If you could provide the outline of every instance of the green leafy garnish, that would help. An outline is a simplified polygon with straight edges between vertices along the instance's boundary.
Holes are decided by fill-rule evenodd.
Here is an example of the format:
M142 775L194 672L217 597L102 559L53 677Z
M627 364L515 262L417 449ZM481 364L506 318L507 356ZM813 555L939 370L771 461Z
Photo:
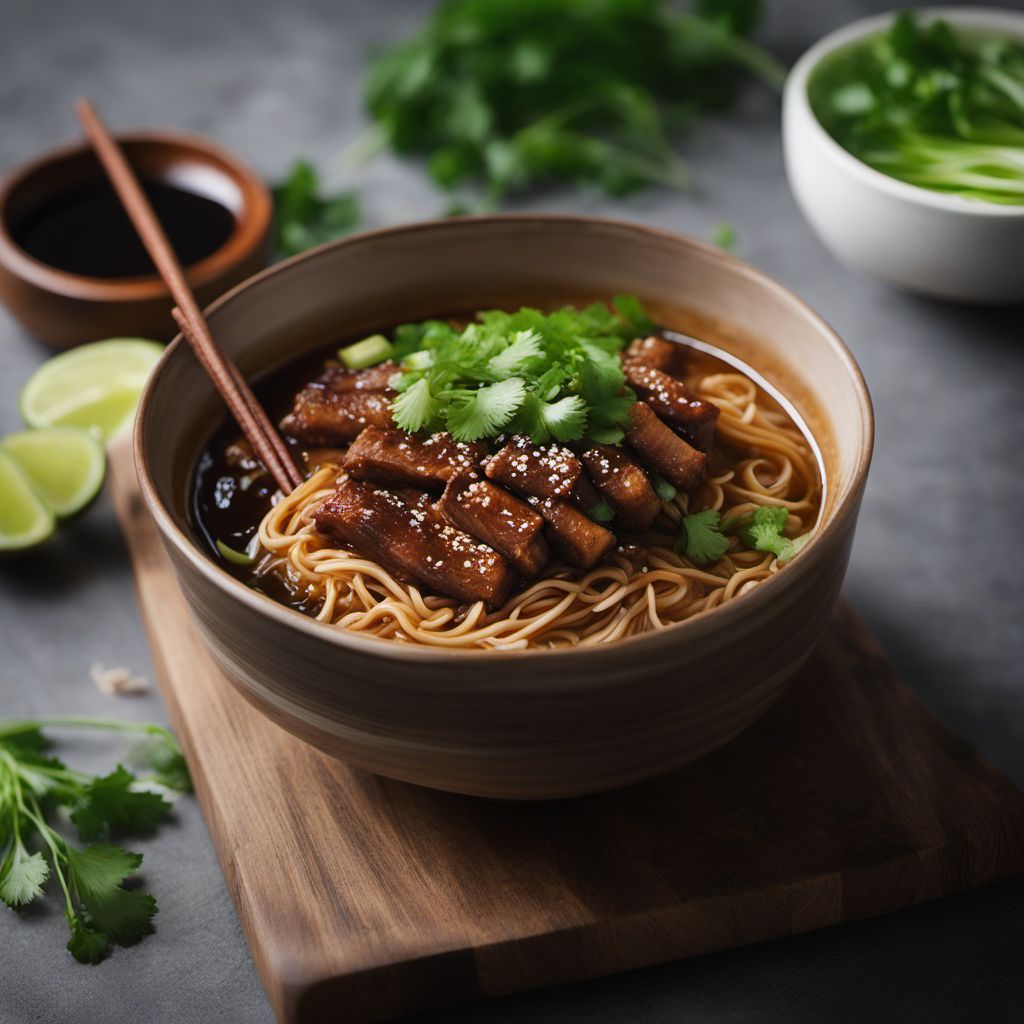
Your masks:
M728 548L730 542L720 529L720 512L713 509L708 509L687 515L683 518L680 532L677 541L677 549L693 564L709 564L715 562L722 557Z
M806 543L809 538L809 533L793 539L785 537L784 531L789 514L785 508L772 506L762 506L755 511L749 522L736 528L740 538L747 547L776 555L780 561L787 561L795 556Z
M319 175L309 162L301 160L295 163L286 179L274 187L273 194L275 211L274 228L274 248L280 256L288 256L351 233L358 225L360 218L358 199L352 192L343 192L331 197L321 197Z
M905 12L896 18L890 29L841 50L822 61L810 76L809 95L814 112L827 131L848 151L878 171L914 185L997 203L1024 204L1024 41L986 32L956 30L941 19L923 25L912 12Z
M778 62L745 38L758 21L759 0L699 0L691 14L678 13L666 0L447 0L439 5L419 33L373 59L366 84L366 103L383 139L398 153L424 155L432 178L450 191L472 180L484 182L487 204L553 178L595 184L616 195L646 185L689 186L690 175L672 141L697 115L728 107L736 93L738 70L747 71L778 87L784 75Z
M171 733L160 726L72 717L31 722L0 722L0 900L15 910L42 896L51 875L57 878L71 935L67 948L80 963L96 963L106 955L111 945L131 945L152 931L156 902L150 894L122 885L139 867L143 857L101 840L123 833L148 834L169 816L172 805L158 789L188 791L190 785L182 753ZM120 765L106 775L96 777L67 767L63 762L46 754L48 743L42 729L48 725L85 727L144 735L147 743L135 755L153 770L142 778ZM67 812L81 839L94 844L82 848L74 845L48 821L61 811Z
M664 502L670 502L677 496L677 488L659 475L656 474L651 477L651 484L659 499Z
M723 222L716 227L712 239L715 245L728 252L734 251L737 243L737 235L733 226L727 222Z
M553 440L564 442L586 437L612 444L622 441L636 397L626 388L618 352L631 340L650 332L654 326L640 302L633 296L618 296L610 307L599 303L580 309L566 308L547 315L526 307L514 313L497 310L486 311L461 331L439 320L401 326L396 330L392 348L396 358L400 358L403 373L394 384L399 393L391 405L396 425L410 432L446 428L458 440L475 441L509 432L528 434L538 445Z

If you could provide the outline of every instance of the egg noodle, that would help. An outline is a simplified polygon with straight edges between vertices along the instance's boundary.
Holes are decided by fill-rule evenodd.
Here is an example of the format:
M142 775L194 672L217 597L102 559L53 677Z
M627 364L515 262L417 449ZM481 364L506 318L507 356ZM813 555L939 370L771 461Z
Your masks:
M641 547L642 567L638 567L628 548L618 549L603 563L590 571L573 569L552 561L547 574L512 596L501 608L489 613L482 602L469 604L449 598L425 595L416 585L399 581L384 567L349 550L334 547L314 528L313 515L320 503L332 494L341 469L327 464L268 512L258 528L263 554L257 572L276 574L316 612L316 619L342 628L390 639L448 649L554 647L599 644L670 625L739 597L779 569L776 556L744 548L736 537L720 560L709 566L692 565L672 547L682 518L690 512L716 508L725 518L747 515L763 504L786 508L788 537L805 534L816 523L821 491L815 456L804 436L788 416L766 403L764 394L754 382L740 373L715 373L704 378L696 390L701 398L718 406L717 438L738 457L729 468L710 474L694 495L676 495L648 530L624 536L622 543Z

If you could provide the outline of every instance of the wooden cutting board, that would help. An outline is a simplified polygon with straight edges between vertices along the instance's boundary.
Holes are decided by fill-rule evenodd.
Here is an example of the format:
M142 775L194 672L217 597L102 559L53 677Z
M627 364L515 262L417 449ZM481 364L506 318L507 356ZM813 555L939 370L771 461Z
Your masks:
M154 527L139 497L127 450L114 451L110 486L133 558L139 599L170 715L185 748L200 802L267 993L281 1022L344 1021L361 1024L460 1001L578 980L761 941L886 912L1024 872L1024 795L928 714L896 677L866 628L847 607L840 607L815 656L780 703L735 742L698 763L661 779L607 795L545 805L500 804L435 792L370 776L320 754L263 718L238 694L209 657L194 630Z

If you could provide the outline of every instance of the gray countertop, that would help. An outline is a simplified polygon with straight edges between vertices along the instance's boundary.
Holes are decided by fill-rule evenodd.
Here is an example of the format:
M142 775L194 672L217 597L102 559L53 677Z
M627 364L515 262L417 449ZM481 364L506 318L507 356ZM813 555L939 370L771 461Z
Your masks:
M850 344L872 388L878 420L876 452L846 590L910 685L931 709L1019 783L1024 783L1024 592L1019 535L1024 499L1024 343L1019 312L956 307L899 294L845 270L823 250L800 216L784 183L776 99L753 87L734 116L702 127L689 146L700 187L691 195L652 191L620 203L559 191L532 201L529 208L611 214L707 238L721 220L736 226L739 255L773 275L817 308ZM132 0L6 0L0 7L0 171L73 135L72 99L88 93L114 126L173 125L211 134L274 178L300 153L327 164L362 125L359 82L362 56L373 43L399 37L418 22L428 5L418 0L312 0L274 5L225 0L147 4ZM999 1022L1024 1019L1024 882L1014 882L881 919L577 986L519 996L424 1018L459 1022L943 1020ZM65 950L65 925L54 900L19 919L0 911L0 1020L1 1024L259 1022L273 1020L197 806L190 798L180 802L176 821L153 840L132 845L145 853L145 876L161 903L156 935L92 968L75 965ZM163 721L159 696L114 699L100 695L89 679L90 664L126 665L152 678L152 665L134 601L129 564L109 502L104 498L34 560L0 566L0 714L89 713ZM371 226L432 216L443 204L418 167L383 158L355 175ZM828 30L889 3L870 0L769 0L763 40L787 61ZM23 381L48 354L0 311L0 432L19 427L16 399ZM78 739L63 750L98 769L114 757L107 743Z

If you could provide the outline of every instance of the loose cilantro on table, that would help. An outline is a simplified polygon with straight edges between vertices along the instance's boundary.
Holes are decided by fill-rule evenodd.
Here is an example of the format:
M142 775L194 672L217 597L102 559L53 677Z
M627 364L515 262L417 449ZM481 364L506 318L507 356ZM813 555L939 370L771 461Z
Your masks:
M360 215L357 197L352 192L343 192L329 198L321 197L319 176L313 166L306 161L298 161L293 166L288 177L273 188L274 209L274 248L279 255L287 256L296 254L314 246L349 234L358 226Z
M600 444L621 442L635 397L626 387L618 354L629 341L650 332L654 326L639 300L631 296L618 296L610 307L597 303L580 310L568 308L548 314L527 307L513 313L493 309L479 314L477 321L460 330L440 320L402 326L394 333L393 350L404 371L392 381L398 395L392 404L396 425L412 432L447 428L458 441L490 439L504 432L526 433L537 443L575 440L586 436Z
M16 910L42 896L46 881L56 876L71 936L67 949L82 963L98 963L113 945L129 946L151 932L157 902L150 894L122 885L140 866L142 857L105 841L111 836L125 833L148 834L168 817L172 806L163 793L191 788L183 756L171 732L159 726L71 717L33 721L0 721L0 900ZM133 756L149 770L145 776L137 776L120 764L108 775L94 776L72 769L47 753L49 743L42 728L52 726L78 726L144 735L144 740ZM60 812L67 812L81 839L91 844L83 848L73 844L50 822Z
M646 184L688 187L691 175L674 147L674 139L701 114L726 108L736 96L738 70L747 71L778 88L785 74L775 59L746 39L760 17L760 0L698 0L691 14L680 13L664 0L448 0L437 7L421 31L372 59L366 85L367 106L384 140L398 153L426 155L431 177L448 190L474 180L483 181L489 202L553 178L597 185L621 195Z

